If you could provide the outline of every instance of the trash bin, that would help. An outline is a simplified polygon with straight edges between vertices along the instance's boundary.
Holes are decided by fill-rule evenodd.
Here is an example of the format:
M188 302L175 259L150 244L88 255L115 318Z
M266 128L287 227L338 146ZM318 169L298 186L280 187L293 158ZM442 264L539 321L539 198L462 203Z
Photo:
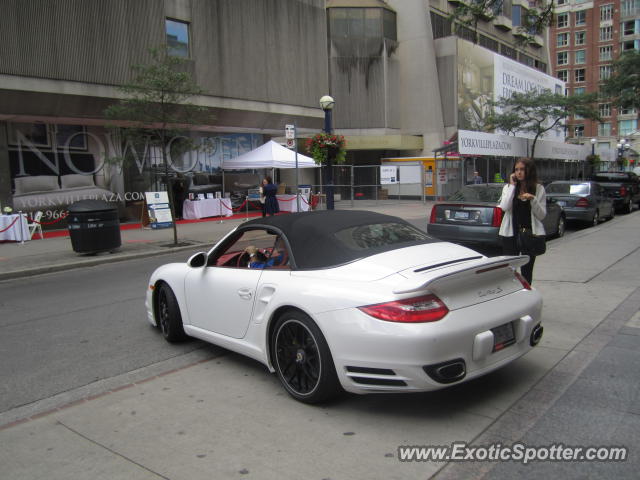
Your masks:
M121 239L117 207L104 201L98 200L81 200L70 205L67 219L69 233L73 249L76 253L94 253L113 250L121 246Z

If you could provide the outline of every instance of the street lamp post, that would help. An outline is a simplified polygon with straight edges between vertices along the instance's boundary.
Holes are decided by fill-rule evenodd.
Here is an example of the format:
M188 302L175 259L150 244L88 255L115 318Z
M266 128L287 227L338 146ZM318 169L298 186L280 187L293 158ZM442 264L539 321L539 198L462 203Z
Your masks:
M623 137L617 145L618 161L618 162L622 171L624 168L624 163L623 165L624 157L624 151L630 148L629 142L625 139Z
M326 192L327 210L334 210L334 191L332 166L334 153L331 148L327 153L326 178ZM324 120L324 132L328 134L332 134L332 110L335 104L334 100L330 95L325 95L320 100L320 105L324 112L325 117Z

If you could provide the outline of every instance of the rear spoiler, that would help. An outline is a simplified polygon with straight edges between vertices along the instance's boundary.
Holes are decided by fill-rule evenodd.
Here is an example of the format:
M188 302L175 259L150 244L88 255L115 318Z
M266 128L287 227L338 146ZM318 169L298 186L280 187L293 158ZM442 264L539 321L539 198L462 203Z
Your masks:
M529 261L529 256L525 255L518 256L503 256L479 259L428 271L424 273L420 273L415 276L400 283L392 292L396 294L400 294L409 293L424 289L442 281L448 280L452 280L503 268L509 268L514 269L525 264Z

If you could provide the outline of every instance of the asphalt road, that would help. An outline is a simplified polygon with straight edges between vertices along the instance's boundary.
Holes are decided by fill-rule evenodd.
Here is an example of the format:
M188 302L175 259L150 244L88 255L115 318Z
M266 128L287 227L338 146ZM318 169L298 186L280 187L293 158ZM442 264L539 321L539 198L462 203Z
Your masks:
M159 265L173 261L184 261L188 255L181 253L93 267L0 283L0 350L2 354L0 365L0 413L87 385L179 357L199 349L212 356L220 352L196 340L170 346L145 319L144 302L145 286L150 273Z

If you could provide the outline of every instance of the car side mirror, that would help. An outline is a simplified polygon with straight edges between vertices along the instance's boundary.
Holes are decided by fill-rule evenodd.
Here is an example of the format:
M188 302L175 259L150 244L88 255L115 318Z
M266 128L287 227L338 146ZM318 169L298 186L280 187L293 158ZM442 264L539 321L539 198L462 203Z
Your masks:
M198 252L190 257L187 262L188 265L192 268L200 268L206 265L207 259L207 254L204 252Z

